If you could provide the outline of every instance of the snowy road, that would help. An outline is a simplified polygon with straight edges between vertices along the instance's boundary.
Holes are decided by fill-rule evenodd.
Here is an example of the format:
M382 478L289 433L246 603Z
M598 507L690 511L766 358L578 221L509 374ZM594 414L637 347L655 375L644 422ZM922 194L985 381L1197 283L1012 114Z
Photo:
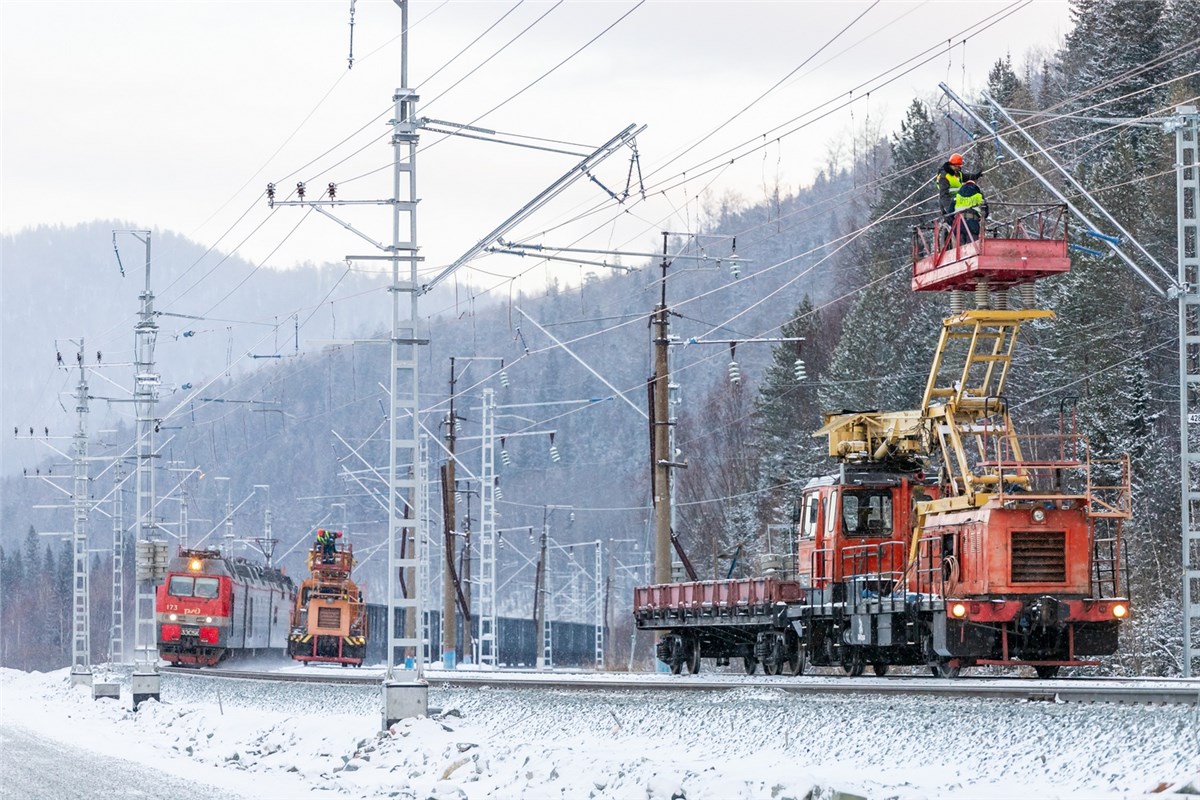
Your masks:
M5 722L104 757L131 758L152 771L162 770L256 800L297 800L303 798L438 800L586 798L621 800L800 800L843 792L874 800L1009 800L1014 797L1067 800L1143 796L1163 785L1165 794L1200 790L1200 707L844 695L795 695L778 688L732 686L727 690L678 694L643 691L574 691L543 686L438 688L430 691L430 706L445 709L442 717L405 720L382 733L379 687L208 680L165 675L162 703L148 702L132 714L125 684L121 703L93 702L85 689L70 687L67 672L29 674L0 669Z
M241 797L130 761L99 755L93 752L45 739L27 730L6 725L0 728L0 795L7 800L149 800L196 800L199 796L209 800L236 800Z

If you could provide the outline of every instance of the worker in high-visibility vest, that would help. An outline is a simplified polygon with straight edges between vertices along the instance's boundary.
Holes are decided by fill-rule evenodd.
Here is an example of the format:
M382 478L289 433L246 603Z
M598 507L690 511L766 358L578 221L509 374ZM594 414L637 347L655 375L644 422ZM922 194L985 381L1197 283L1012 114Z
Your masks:
M976 239L980 236L981 222L988 216L989 210L987 202L982 192L973 180L968 180L962 184L956 196L955 203L955 217L959 225L969 234L971 239ZM966 233L959 233L963 240L967 239Z
M964 158L960 153L955 153L940 167L935 180L939 193L939 202L943 216L948 220L955 213L955 200L963 184L968 181L975 181L983 174L983 170L972 173L963 171Z
M336 552L336 539L342 536L341 531L334 531L319 529L317 533L317 543L321 551L322 559L323 563L332 563Z

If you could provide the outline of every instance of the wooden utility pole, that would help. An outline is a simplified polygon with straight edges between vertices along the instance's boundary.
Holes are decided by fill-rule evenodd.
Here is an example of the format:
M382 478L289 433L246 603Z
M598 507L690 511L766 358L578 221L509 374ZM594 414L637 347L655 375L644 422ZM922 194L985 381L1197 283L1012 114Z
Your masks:
M668 366L669 326L666 293L667 272L670 264L667 257L668 234L664 230L660 286L660 303L655 310L653 319L654 335L654 372L650 384L651 459L653 479L654 525L655 535L655 566L654 583L659 584L671 583L671 501L670 492L672 455L670 448L669 371Z
M534 663L536 668L540 670L544 667L544 655L545 651L544 628L546 617L545 579L546 571L546 562L548 539L548 520L546 516L548 512L544 511L544 521L540 541L540 547L535 576L534 607L534 638L535 646Z
M451 667L456 649L457 630L456 619L456 590L457 578L454 561L456 548L455 541L456 508L455 503L456 471L455 449L457 422L455 411L455 358L450 358L450 391L449 412L446 423L446 443L449 456L442 470L443 534L443 547L445 555L442 601L442 658L444 667Z

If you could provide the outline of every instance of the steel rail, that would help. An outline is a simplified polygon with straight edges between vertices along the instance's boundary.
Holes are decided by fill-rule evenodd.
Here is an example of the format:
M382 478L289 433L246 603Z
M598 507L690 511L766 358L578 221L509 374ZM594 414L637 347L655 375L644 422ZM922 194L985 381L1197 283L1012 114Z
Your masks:
M662 676L655 674L614 674L550 672L443 672L430 670L424 676L431 687L553 688L583 691L728 691L748 688L781 690L790 694L817 695L822 694L904 696L999 699L1028 702L1155 704L1200 706L1200 680L1172 679L1102 679L1072 678L1043 680L1020 678L971 677L943 679L921 676L862 677L810 676L795 677L737 676L739 680L686 676ZM296 673L163 667L161 673L180 677L234 680L334 684L371 686L382 682L380 675L355 672L315 672Z

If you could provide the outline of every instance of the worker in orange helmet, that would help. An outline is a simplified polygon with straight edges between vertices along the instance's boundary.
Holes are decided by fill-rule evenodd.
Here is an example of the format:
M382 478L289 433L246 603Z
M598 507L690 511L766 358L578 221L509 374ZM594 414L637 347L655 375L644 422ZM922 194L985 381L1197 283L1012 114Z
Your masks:
M964 183L978 180L983 173L983 169L977 172L965 172L963 168L964 160L962 154L955 153L940 167L935 181L938 188L940 208L944 217L949 220L955 212L955 203L959 190Z
M323 563L333 563L334 558L336 551L336 539L342 538L342 532L338 531L324 530L318 530L317 541L320 546L322 553L322 559Z

